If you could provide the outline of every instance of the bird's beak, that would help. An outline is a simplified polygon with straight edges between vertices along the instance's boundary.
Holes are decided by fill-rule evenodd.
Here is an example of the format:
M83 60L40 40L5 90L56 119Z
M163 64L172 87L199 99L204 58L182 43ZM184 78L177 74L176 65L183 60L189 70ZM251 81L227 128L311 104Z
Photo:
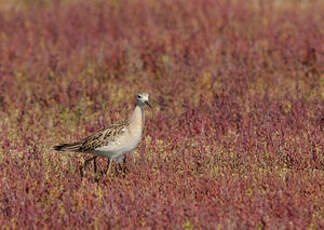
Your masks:
M147 101L145 101L145 104L149 106L151 108L152 108L151 104Z

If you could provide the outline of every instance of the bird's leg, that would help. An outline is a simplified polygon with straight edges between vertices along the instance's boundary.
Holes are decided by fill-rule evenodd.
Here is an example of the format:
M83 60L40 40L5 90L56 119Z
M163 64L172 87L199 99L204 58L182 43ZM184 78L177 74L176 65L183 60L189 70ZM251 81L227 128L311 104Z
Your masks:
M118 165L119 167L119 169L122 173L123 171L123 166L120 162Z
M127 157L123 156L118 159L119 165L119 169L123 177L125 176L125 166L126 158Z
M97 172L97 168L96 159L98 157L94 157L93 161L94 159L94 172L96 173Z
M112 162L112 160L108 159L107 163L107 167L105 173L108 177L110 170Z
M93 157L86 160L85 161L83 167L80 167L80 175L82 179L83 176L83 171L87 166L90 161L91 163L91 161L96 159L96 156Z

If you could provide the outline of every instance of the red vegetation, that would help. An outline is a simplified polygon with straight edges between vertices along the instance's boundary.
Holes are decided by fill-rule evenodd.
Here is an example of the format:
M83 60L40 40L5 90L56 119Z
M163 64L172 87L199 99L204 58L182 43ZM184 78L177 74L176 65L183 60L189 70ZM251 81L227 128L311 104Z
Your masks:
M192 229L324 229L324 82L324 1L308 1L248 1L176 0L156 1L142 0L100 1L28 1L12 9L1 1L0 18L0 228L71 228ZM126 163L128 173L124 178L115 172L109 177L102 176L97 184L91 165L85 172L85 177L81 182L78 169L86 155L51 151L53 144L77 140L104 126L125 118L132 107L135 93L142 90L149 91L155 108L147 112L145 135L138 149L128 156ZM105 160L98 160L99 167L104 170Z

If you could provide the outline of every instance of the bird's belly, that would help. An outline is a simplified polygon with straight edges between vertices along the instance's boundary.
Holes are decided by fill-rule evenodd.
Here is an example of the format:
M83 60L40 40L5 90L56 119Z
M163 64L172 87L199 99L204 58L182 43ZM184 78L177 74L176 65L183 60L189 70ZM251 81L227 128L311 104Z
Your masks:
M107 157L111 159L117 158L125 154L134 150L140 141L141 137L140 136L136 138L132 138L132 140L129 140L129 138L123 138L109 144L110 145L100 147L95 150L95 154L100 156Z

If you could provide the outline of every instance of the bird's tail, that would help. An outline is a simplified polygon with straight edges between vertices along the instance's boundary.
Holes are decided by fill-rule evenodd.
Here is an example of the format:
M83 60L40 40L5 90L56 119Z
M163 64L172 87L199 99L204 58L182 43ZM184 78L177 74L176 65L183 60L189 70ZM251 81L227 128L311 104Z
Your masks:
M54 150L59 151L65 151L78 152L81 146L81 143L79 142L75 142L77 143L65 144L60 144L53 147Z

